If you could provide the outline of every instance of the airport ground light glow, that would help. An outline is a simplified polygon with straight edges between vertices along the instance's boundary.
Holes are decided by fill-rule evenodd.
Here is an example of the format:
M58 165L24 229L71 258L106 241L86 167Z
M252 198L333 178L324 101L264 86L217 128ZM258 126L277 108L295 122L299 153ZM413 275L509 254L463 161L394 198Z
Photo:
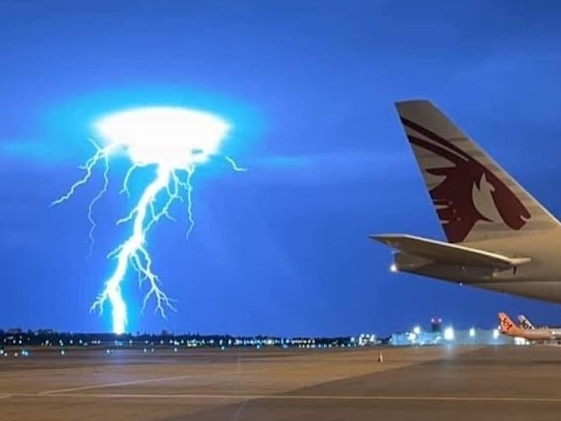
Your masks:
M131 269L137 272L141 286L145 281L148 286L142 308L153 298L156 310L166 317L166 308L174 309L172 301L162 290L160 281L154 270L146 239L150 228L163 217L172 218L168 211L173 201L187 199L187 216L189 220L188 236L194 226L193 211L191 202L192 178L197 168L214 156L220 155L220 148L230 128L226 122L211 114L183 108L169 107L154 107L127 110L106 116L95 123L95 140L91 140L96 152L83 166L84 176L70 187L68 192L52 203L58 204L69 199L80 186L88 182L96 165L103 164L104 186L89 204L88 217L91 224L90 241L93 246L95 224L92 214L93 206L107 190L109 182L109 165L112 158L124 153L130 161L130 166L123 181L121 192L128 193L130 177L137 168L156 167L156 177L144 187L135 207L116 224L130 223L130 235L107 256L116 261L114 270L104 284L102 291L92 305L91 310L98 309L101 314L108 300L111 307L113 332L119 334L125 332L127 321L127 304L122 292L122 285ZM242 171L229 156L224 156L235 171Z

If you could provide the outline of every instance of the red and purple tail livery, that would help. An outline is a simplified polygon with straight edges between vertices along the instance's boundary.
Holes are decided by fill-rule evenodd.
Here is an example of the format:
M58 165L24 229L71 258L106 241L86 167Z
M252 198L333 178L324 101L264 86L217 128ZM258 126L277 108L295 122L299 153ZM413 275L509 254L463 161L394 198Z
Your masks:
M561 303L561 223L453 123L431 102L423 100L411 100L396 103L400 121L413 152L447 241L441 241L410 234L396 233L382 233L370 235L372 239L394 249L391 271L412 274L473 287L552 302ZM502 145L502 150L510 147L506 140Z
M515 235L519 235L521 230L536 231L558 228L558 221L551 215L501 168L478 146L459 129L435 106L431 102L422 100L396 102L399 117L412 148L434 206L448 241L452 243L461 243Z

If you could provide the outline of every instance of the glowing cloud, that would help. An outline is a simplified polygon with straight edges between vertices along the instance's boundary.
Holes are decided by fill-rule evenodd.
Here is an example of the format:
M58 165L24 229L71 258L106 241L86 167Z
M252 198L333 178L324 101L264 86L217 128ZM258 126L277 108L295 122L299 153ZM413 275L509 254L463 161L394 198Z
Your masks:
M121 287L130 268L136 271L141 282L146 281L149 287L144 299L143 310L151 297L156 300L156 308L165 318L165 308L174 308L170 299L161 289L159 280L152 268L152 261L146 245L146 237L150 228L164 216L172 219L167 210L175 200L181 200L183 191L188 203L189 234L194 226L194 222L191 203L192 177L197 167L219 153L220 147L230 128L222 119L207 113L177 107L154 107L128 110L104 117L95 124L96 134L103 142L91 141L97 150L83 167L85 174L80 180L73 184L68 192L52 203L58 204L70 198L78 187L88 182L96 165L100 162L104 165L104 186L91 202L87 213L91 224L90 237L92 246L95 225L92 215L93 204L108 190L109 159L124 153L132 163L124 178L122 192L128 192L128 183L133 170L148 166L156 166L156 178L145 187L136 205L125 218L116 223L131 223L132 233L107 256L116 260L116 267L112 274L105 282L103 289L90 309L99 309L101 313L108 299L112 307L113 332L119 334L125 331L127 323L127 306ZM224 156L236 171L246 171L237 166L231 158ZM159 195L165 199L158 204Z

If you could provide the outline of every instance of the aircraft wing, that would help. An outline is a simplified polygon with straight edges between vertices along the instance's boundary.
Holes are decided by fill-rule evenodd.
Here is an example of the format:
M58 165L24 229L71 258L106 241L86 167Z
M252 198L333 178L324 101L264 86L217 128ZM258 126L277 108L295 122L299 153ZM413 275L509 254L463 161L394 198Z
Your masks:
M475 249L455 244L447 243L405 234L383 234L381 235L371 235L370 238L385 244L402 252L413 255L426 258L435 262L471 266L502 268L508 269L532 261L527 257L510 257L490 252Z

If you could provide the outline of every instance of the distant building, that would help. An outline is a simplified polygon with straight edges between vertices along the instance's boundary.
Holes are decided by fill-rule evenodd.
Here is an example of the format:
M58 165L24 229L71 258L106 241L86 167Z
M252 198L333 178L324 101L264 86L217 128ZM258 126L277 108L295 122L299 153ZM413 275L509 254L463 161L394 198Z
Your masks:
M523 340L501 335L497 329L479 329L473 328L466 330L455 331L452 327L447 327L441 332L432 332L432 325L430 332L414 329L415 331L393 334L390 340L390 345L398 346L419 345L495 345L518 344L526 344L527 342Z
M11 328L6 331L7 334L15 335L16 334L22 334L23 332L21 328Z
M442 319L440 318L435 317L431 319L431 332L435 333L437 332L441 332L442 330L441 323L442 325Z

